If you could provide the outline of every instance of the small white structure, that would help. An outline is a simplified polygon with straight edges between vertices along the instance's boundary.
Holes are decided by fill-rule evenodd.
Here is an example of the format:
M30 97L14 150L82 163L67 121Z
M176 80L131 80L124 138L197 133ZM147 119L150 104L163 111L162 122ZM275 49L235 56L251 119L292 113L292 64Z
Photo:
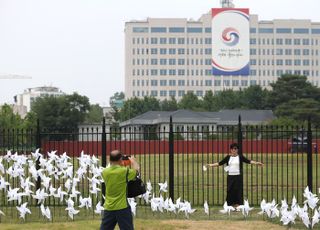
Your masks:
M26 107L26 111L29 112L30 112L31 108L31 104L39 97L50 96L60 96L66 94L59 89L60 88L49 86L41 86L43 87L38 87L25 89L23 93L15 96L14 97L15 106L17 106L17 108L24 106ZM22 115L23 117L23 114L19 114Z

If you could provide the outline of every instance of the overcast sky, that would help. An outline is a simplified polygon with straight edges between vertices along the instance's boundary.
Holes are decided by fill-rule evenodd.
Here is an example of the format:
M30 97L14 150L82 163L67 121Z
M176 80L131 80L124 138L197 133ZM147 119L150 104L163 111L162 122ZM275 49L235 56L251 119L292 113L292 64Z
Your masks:
M0 74L15 74L32 76L32 80L10 80L0 79L0 103L13 103L13 96L22 92L27 88L48 85L56 86L67 93L77 92L90 98L90 103L99 103L107 106L110 97L117 91L124 91L124 26L126 21L151 17L163 18L172 17L198 19L201 15L208 12L211 8L220 6L220 0L90 0L0 0ZM264 20L281 19L310 19L320 23L320 0L234 0L236 7L249 7L252 14L258 14L260 19Z

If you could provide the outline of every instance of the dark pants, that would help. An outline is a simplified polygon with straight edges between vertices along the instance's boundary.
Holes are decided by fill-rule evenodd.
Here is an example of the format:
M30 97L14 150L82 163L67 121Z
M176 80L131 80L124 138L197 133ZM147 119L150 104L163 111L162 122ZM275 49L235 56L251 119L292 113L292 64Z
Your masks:
M130 206L127 208L123 209L114 211L110 211L104 210L102 221L100 228L100 230L113 230L115 227L117 223L118 223L120 230L134 230L133 224L133 220Z
M237 175L233 176L229 175L227 177L227 199L226 199L229 206L238 205L242 205L243 203L243 196L242 192L243 188L242 177L241 175Z

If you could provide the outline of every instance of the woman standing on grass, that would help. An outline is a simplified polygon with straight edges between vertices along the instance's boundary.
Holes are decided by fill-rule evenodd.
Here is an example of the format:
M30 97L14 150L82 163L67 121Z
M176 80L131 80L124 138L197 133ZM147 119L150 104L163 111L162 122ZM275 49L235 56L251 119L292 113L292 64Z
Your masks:
M237 143L234 143L230 145L230 151L228 156L227 156L222 160L218 163L208 164L208 166L213 167L217 167L226 164L228 164L227 165L224 170L228 172L227 183L227 196L226 200L229 206L237 207L238 206L243 204L243 193L242 195L243 189L242 170L242 166L243 162L248 164L252 164L260 166L263 166L263 163L251 160L249 160L245 157L242 155L238 155L238 151L239 147Z

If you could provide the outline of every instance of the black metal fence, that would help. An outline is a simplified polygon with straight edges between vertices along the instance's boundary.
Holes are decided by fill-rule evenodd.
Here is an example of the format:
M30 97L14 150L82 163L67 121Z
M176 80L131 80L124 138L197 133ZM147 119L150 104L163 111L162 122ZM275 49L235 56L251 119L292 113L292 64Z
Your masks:
M240 147L240 153L253 160L263 162L265 166L243 165L243 172L244 187L242 192L252 205L259 205L262 199L281 201L284 197L289 201L294 194L301 203L303 199L303 190L307 185L314 193L320 186L320 168L318 148L320 143L318 127L312 127L310 120L307 127L264 126L266 125L250 126L242 125L240 118L237 126L198 125L176 124L172 119L168 123L161 126L135 127L118 129L109 128L104 121L100 127L79 129L71 132L55 131L47 131L38 126L37 130L0 130L0 155L4 156L8 150L22 154L30 155L31 151L40 148L45 157L49 151L57 150L57 154L68 153L73 163L73 172L77 170L78 165L77 158L81 152L100 157L101 166L105 167L108 163L108 154L115 149L119 149L127 155L134 155L141 166L141 174L144 181L150 181L153 186L153 191L157 196L159 192L158 183L168 181L169 187L168 196L174 199L180 198L190 201L194 205L203 205L205 200L211 205L223 205L226 195L226 174L223 167L209 169L205 172L202 167L208 163L221 161L229 151L229 145L234 142L238 142ZM85 193L89 191L88 183L84 182L79 185L79 190ZM0 191L3 206L10 205L10 202L5 201L6 191ZM14 186L19 184L19 180L5 175L7 180ZM52 177L52 186L64 186L64 182L58 182ZM60 205L56 200L49 201L48 205ZM37 180L37 187L40 187L41 180ZM39 169L39 161L36 168ZM101 191L104 193L104 186Z

